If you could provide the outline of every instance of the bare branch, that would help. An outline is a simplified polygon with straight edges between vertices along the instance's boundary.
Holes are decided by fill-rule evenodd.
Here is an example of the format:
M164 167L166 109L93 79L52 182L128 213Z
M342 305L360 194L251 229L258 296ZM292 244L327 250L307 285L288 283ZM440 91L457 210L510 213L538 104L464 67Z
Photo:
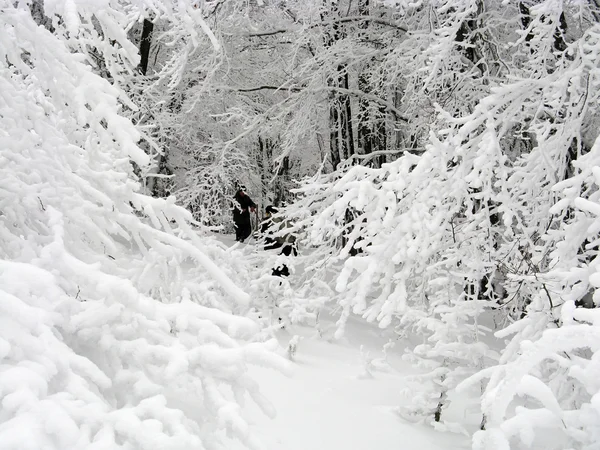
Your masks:
M279 29L264 31L251 32L243 34L240 36L256 37L270 36L283 33L294 32L311 29L328 25L353 22L370 22L396 29L404 33L408 33L408 28L395 22L383 19L383 18L371 16L348 16L350 17L345 17L334 19L330 21L319 22L308 26L304 28L291 28Z
M274 86L264 85L262 86L255 87L249 88L234 88L230 89L239 92L254 92L262 90L278 90L295 92L299 92L303 89L295 87L288 87Z
M408 119L395 107L390 103L373 94L369 94L359 90L347 89L333 86L329 86L314 90L296 87L272 86L266 85L248 88L230 88L224 87L219 89L225 90L229 89L238 92L255 92L263 90L269 90L295 92L314 92L329 91L360 97L374 102L384 107L386 112L393 114L396 119L406 123L408 123Z

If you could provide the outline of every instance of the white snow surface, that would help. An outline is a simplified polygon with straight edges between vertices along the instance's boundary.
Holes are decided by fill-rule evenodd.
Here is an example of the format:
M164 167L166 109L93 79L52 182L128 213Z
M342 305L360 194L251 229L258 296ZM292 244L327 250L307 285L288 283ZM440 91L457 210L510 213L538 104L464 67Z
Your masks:
M266 417L253 402L244 406L244 415L256 436L267 450L439 450L471 449L471 439L466 435L436 431L431 426L404 421L396 411L407 400L402 393L407 386L405 376L415 374L415 367L402 359L404 349L393 330L379 328L376 323L369 323L355 316L350 316L342 339L335 339L336 323L340 313L336 310L320 315L318 322L302 324L289 324L275 333L281 347L292 362L292 369L289 375L266 368L249 365L249 375L258 382L262 393L273 405L276 411L275 418ZM474 425L473 432L481 417L470 418L466 412L466 402L454 399L455 406L446 413L450 419ZM248 255L257 251L256 241L251 238L245 243L237 245L231 235L214 235L217 240ZM238 442L231 442L231 450L239 450L243 448ZM296 348L290 353L290 343Z
M254 367L250 369L251 376L260 384L262 392L275 406L278 415L273 419L267 418L254 408L247 408L248 420L268 450L365 450L369 449L386 450L449 450L470 448L470 439L462 435L434 431L428 426L406 422L396 414L395 409L403 400L400 392L404 386L403 376L412 371L401 359L401 350L389 354L386 363L381 349L392 333L380 331L376 326L352 318L348 323L345 339L340 342L332 339L334 323L320 336L314 328L294 325L278 332L279 343L285 348L295 335L300 337L294 358L292 374L288 377L271 370ZM366 373L363 354L369 354L372 359L370 375Z

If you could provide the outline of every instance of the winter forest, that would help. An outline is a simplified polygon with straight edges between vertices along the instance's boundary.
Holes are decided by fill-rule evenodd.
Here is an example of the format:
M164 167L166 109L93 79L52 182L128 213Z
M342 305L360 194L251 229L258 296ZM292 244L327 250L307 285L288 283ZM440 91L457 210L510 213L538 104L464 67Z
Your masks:
M600 0L0 0L0 450L283 450L600 449ZM242 188L252 203L248 238L235 241L236 196ZM293 252L267 246L270 241L293 246Z

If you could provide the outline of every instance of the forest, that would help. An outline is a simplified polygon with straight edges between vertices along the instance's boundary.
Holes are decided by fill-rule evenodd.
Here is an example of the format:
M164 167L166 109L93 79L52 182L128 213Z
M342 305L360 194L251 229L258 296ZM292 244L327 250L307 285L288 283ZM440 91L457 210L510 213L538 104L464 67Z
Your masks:
M599 450L600 441L600 0L0 0L0 450L296 449L282 444L266 444L255 414L275 419L278 409L262 371L289 374L311 361L304 349L323 348L330 359L350 346L361 354L365 383L384 383L390 373L377 371L382 362L363 348L357 328L387 341L375 347L405 372L384 386L394 395L394 423L450 442L455 433L467 439L460 446L430 447L400 441L379 448L505 450L514 449ZM249 238L233 243L232 200L242 186L256 204ZM283 224L274 236L293 236L297 255L265 249L260 227L269 205ZM326 450L355 450L340 443L311 447ZM378 428L365 426L364 435L376 440ZM285 265L289 276L276 276L271 269Z

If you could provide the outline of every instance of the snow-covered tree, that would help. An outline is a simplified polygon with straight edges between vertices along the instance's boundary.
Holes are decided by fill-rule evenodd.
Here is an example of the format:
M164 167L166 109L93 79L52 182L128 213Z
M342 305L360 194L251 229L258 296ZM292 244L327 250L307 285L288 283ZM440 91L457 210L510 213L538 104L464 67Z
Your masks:
M0 191L0 255L0 400L0 447L4 449L125 448L147 449L222 448L230 438L238 439L251 448L259 447L239 409L246 393L270 415L271 408L245 370L247 364L284 367L269 349L274 343L257 340L258 328L252 320L234 315L248 310L249 296L237 287L228 254L218 243L199 236L191 226L190 214L170 200L153 199L142 194L132 164L145 169L151 158L137 146L141 134L123 115L122 104L135 109L115 79L113 84L94 73L88 50L93 47L102 53L105 63L113 57L122 65L110 69L113 76L130 71L138 62L137 49L126 38L128 21L145 15L133 2L43 2L46 28L37 24L26 2L0 2ZM159 2L146 5L159 12L169 5Z
M72 81L79 71L52 67L61 89L40 75L39 49L5 44L7 81L37 93L31 100L53 106L33 123L55 121L69 149L85 158L60 160L70 175L84 172L85 190L73 176L59 179L71 202L59 203L40 193L17 205L30 213L3 212L15 226L10 246L16 254L37 255L30 227L51 224L45 214L61 213L68 230L63 240L76 259L128 282L142 299L161 299L164 309L175 299L187 299L231 314L255 309L273 323L316 319L327 300L341 310L337 336L342 336L347 318L354 313L419 342L408 349L407 358L422 369L400 413L444 429L457 429L444 416L460 382L469 376L483 397L481 430L474 444L482 448L537 441L536 424L553 413L564 424L560 445L585 448L595 442L594 411L595 322L596 192L595 160L598 117L596 69L598 13L596 2L537 0L516 2L436 0L410 2L334 1L229 2L156 2L142 10L130 5L100 12L89 6L56 3L39 22L67 49L70 61L99 83L91 94ZM295 199L283 212L299 240L301 257L292 259L273 253L227 251L189 229L190 216L167 200L144 198L129 166L130 158L147 191L166 198L170 189L201 224L222 225L228 221L228 201L236 184L246 184L259 203ZM135 73L137 45L126 40L153 20L153 44L145 77ZM63 289L79 298L111 301L74 271ZM539 400L545 409L512 409L517 395ZM284 281L271 276L270 269L284 262L293 274ZM178 326L190 326L177 320L168 328L174 339L188 339ZM312 172L290 196L286 191L293 177ZM248 287L251 298L235 289L235 281ZM499 407L490 404L499 391L504 399ZM36 211L40 218L12 222ZM142 136L148 156L135 145ZM75 104L62 88L78 93ZM131 118L140 134L117 113ZM6 126L11 135L27 128Z
M589 130L597 120L598 96L597 52L600 28L596 22L578 40L566 44L567 60L560 64L552 60L548 77L539 79L538 91L549 111L533 119L536 140L544 149L544 155L535 147L526 159L533 166L533 157L537 154L538 175L545 174L544 178L530 181L546 188L546 201L542 195L539 204L528 202L535 214L528 217L538 217L548 223L545 231L538 225L538 238L528 243L528 268L522 276L514 275L519 284L529 284L526 310L520 319L497 334L501 338L511 337L498 366L483 371L467 383L491 377L481 403L487 419L486 428L474 436L474 448L508 448L512 445L544 445L548 448L572 448L591 449L597 445L599 411L593 399L598 395L597 375L598 345L598 305L595 280L598 227L598 148L597 131ZM548 5L537 5L535 18L548 17ZM518 187L534 186L527 184L521 165ZM597 139L590 144L590 137Z
M555 205L560 195L551 187L573 177L580 157L588 152L597 134L597 106L595 84L595 13L592 6L551 0L513 5L496 2L429 2L404 10L406 21L416 26L427 24L420 35L415 29L399 46L410 52L398 51L386 61L387 70L406 86L404 102L416 114L423 102L433 102L420 124L409 124L404 137L408 148L397 148L398 159L379 168L354 164L368 159L359 154L334 173L307 180L298 190L300 200L285 212L296 220L305 247L314 249L306 267L314 270L310 284L316 288L331 273L336 274L334 299L342 308L339 333L343 332L344 319L354 312L385 327L393 324L401 333L415 333L424 340L409 352L409 358L427 370L420 379L422 396L403 410L409 415L424 413L433 421L443 419L444 401L462 379L495 362L498 357L482 337L494 327L522 319L527 335L518 335L500 360L507 365L523 339L540 339L544 330L560 325L561 296L557 293L554 266L575 267L557 252L564 237L563 228L572 221L573 209L564 202ZM575 292L589 296L586 282L578 282ZM573 385L565 376L556 375L554 384ZM588 237L586 254L593 258L593 237ZM483 426L490 422L488 407L483 407ZM416 141L421 148L408 154Z
M387 150L398 123L407 121L387 98L390 92L396 92L396 78L388 78L385 68L386 54L406 36L406 28L396 20L395 9L363 0L357 4L353 2L315 2L262 3L230 1L204 12L204 18L215 22L215 32L220 44L219 54L213 56L210 39L190 39L186 27L169 27L156 41L158 61L149 77L154 80L148 90L148 113L144 115L147 125L161 130L163 142L161 151L167 156L165 174L175 174L173 188L179 192L180 202L193 211L198 218L212 224L220 222L225 217L217 217L231 194L231 187L239 183L245 184L261 205L286 201L291 180L314 172L327 155L327 171L352 154Z

